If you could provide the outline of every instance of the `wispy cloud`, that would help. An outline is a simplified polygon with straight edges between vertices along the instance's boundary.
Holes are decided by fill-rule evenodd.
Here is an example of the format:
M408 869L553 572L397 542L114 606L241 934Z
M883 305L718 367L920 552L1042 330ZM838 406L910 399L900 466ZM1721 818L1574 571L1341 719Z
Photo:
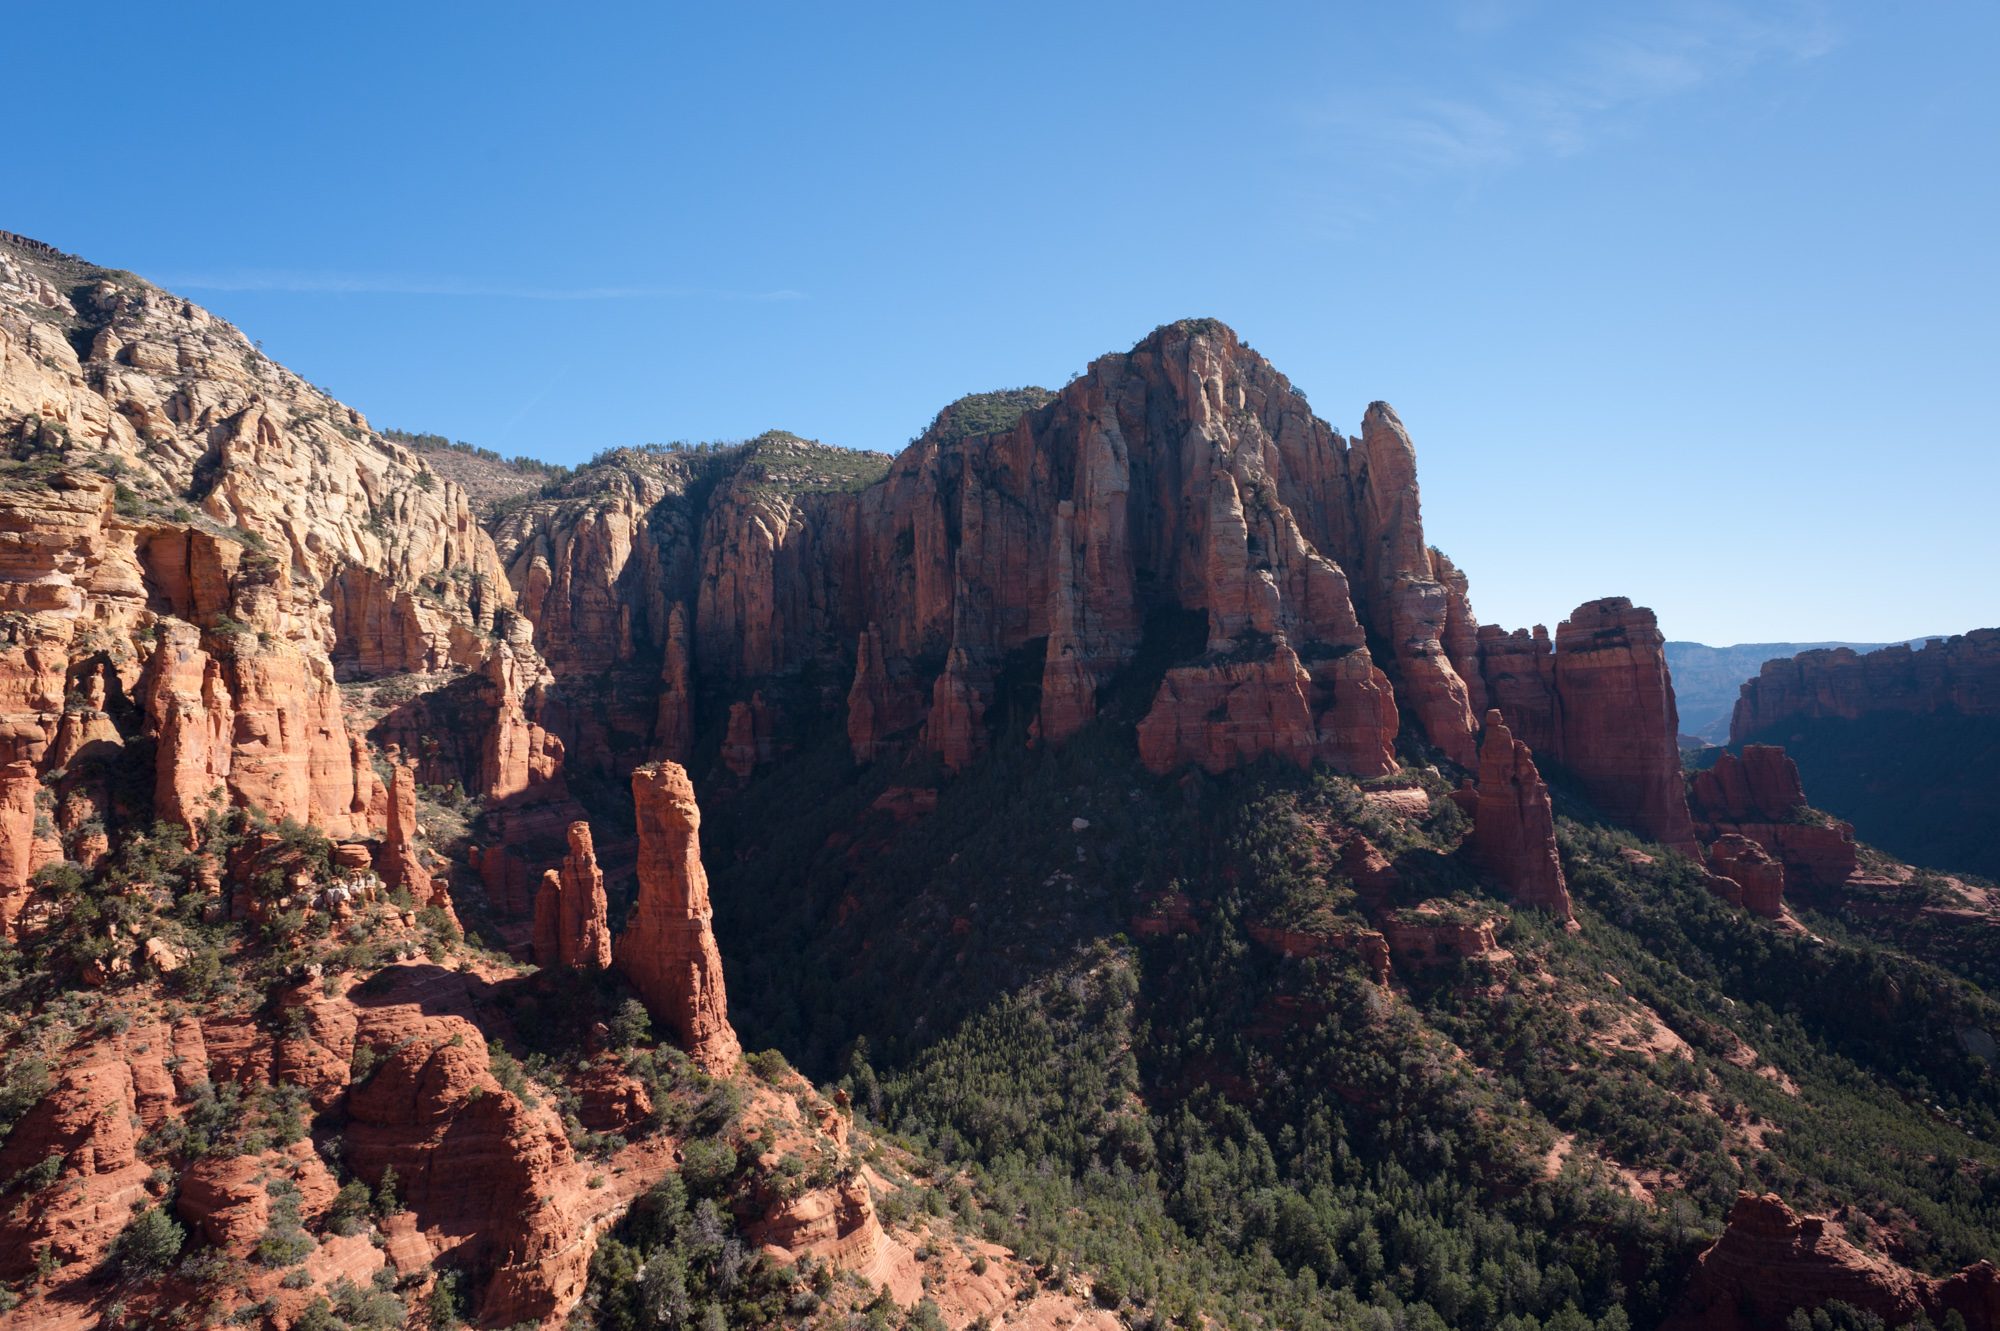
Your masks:
M444 278L416 278L401 276L253 270L173 275L160 279L160 286L171 290L494 298L540 301L605 301L667 299L746 301L786 301L807 299L804 292L788 288L752 291L665 285L618 285L575 287L548 287Z
M1622 20L1551 43L1549 60L1539 69L1493 78L1484 86L1451 97L1416 91L1400 102L1374 97L1312 117L1316 123L1406 177L1498 171L1537 158L1581 153L1646 107L1691 94L1706 85L1742 76L1759 66L1812 60L1836 45L1835 31L1816 2L1752 9L1718 2L1681 5L1665 18ZM1460 27L1484 36L1524 23L1530 11L1496 0L1465 5Z

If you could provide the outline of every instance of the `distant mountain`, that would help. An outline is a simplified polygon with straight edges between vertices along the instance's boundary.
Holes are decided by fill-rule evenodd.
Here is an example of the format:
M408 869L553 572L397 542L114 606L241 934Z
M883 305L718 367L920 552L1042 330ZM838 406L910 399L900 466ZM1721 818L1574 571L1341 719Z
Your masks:
M1805 651L1846 647L1858 652L1868 652L1891 644L1854 642L1752 643L1720 647L1685 641L1668 641L1665 648L1673 679L1682 733L1717 745L1727 743L1732 712L1742 684L1756 676L1765 661L1794 656ZM1920 637L1907 640L1912 647L1921 647L1928 638Z

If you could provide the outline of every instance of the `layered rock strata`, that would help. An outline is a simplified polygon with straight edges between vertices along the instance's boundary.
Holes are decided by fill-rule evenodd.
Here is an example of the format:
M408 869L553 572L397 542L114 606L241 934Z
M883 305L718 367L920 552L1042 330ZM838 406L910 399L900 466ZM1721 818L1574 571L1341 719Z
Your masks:
M1856 719L1882 713L1951 714L1982 717L2000 716L2000 629L1987 628L1948 638L1929 640L1920 651L1901 643L1862 654L1848 648L1814 650L1766 662L1755 679L1744 682L1731 720L1730 745L1779 734L1788 722L1824 718Z
M265 358L238 332L197 307L134 279L14 238L0 241L0 513L0 682L0 928L11 930L28 900L33 872L69 852L91 863L128 830L163 820L196 832L211 812L232 807L313 825L340 841L372 837L379 794L366 743L350 729L335 673L429 670L478 664L511 597L492 544L460 492L351 411Z
M1788 879L1799 887L1822 890L1837 888L1856 872L1858 860L1853 830L1848 824L1810 814L1797 767L1780 747L1748 744L1739 754L1725 751L1709 769L1694 774L1689 786L1689 804L1698 834L1710 842L1733 834L1750 839L1781 864Z
M1771 857L1759 843L1745 836L1732 833L1718 837L1708 850L1708 866L1712 874L1733 884L1735 890L1729 894L1732 902L1763 918L1782 918L1785 875L1784 865Z

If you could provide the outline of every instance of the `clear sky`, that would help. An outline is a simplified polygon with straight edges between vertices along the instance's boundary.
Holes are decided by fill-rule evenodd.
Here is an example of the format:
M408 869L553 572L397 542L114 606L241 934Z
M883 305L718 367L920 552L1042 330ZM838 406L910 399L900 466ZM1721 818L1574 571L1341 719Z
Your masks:
M738 438L775 426L841 444L895 451L957 394L1033 382L1057 386L1091 359L1179 316L1224 318L1349 431L1372 398L1393 402L1418 443L1429 537L1468 570L1483 620L1553 623L1584 598L1621 593L1655 607L1669 636L1709 641L1879 640L2000 623L2000 267L2000 5L1978 2L1640 5L1489 0L1426 4L460 4L226 5L150 2L10 6L9 126L0 225L151 278L207 304L374 421L565 462L639 440Z

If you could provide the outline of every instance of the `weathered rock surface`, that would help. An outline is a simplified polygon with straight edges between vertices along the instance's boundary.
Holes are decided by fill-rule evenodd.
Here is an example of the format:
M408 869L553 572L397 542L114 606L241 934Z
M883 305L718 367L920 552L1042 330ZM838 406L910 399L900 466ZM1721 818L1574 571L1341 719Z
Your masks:
M391 776L388 792L386 825L380 864L381 876L390 889L404 891L421 903L430 904L434 899L432 877L423 860L417 841L419 833L416 780L413 768L402 761L400 752L392 751L389 757Z
M1783 1325L1795 1309L1813 1310L1834 1299L1899 1326L1924 1315L1940 1326L1948 1314L1956 1311L1970 1331L2000 1329L2000 1270L1984 1261L1946 1279L1927 1277L1849 1243L1836 1220L1798 1215L1774 1194L1739 1193L1721 1237L1699 1258L1687 1292L1666 1325L1672 1331L1742 1331Z
M495 716L488 731L480 774L480 790L492 800L537 802L563 798L562 771L565 746L538 718L546 695L554 680L546 667L526 644L504 641L495 646L484 667L488 701Z
M723 767L740 780L747 780L758 767L770 761L778 749L776 711L766 702L763 692L757 691L748 699L730 704L719 756Z
M921 692L915 687L906 664L892 677L884 660L880 632L872 623L857 637L855 675L847 697L847 730L851 749L856 763L870 763L890 750L896 737L908 732L920 724L924 715Z
M1355 927L1316 929L1259 924L1250 926L1248 932L1254 941L1283 957L1306 958L1343 953L1355 956L1375 983L1388 984L1391 973L1391 949L1381 931Z
M575 1163L562 1127L545 1111L531 1111L492 1077L484 1036L462 1017L423 1017L407 1009L392 1009L384 1021L367 1024L356 1039L392 1050L371 1077L348 1094L347 1158L358 1174L374 1183L394 1168L398 1190L434 1246L442 1246L474 1269L490 1272L479 1306L481 1320L539 1322L580 1295L589 1260L569 1188L558 1181ZM394 1042L382 1041L391 1020L397 1033Z
M1809 815L1797 767L1780 747L1748 744L1740 754L1724 752L1709 769L1696 773L1690 782L1689 805L1699 835L1710 841L1732 834L1751 839L1782 864L1786 878L1798 887L1824 890L1837 888L1857 870L1857 854L1853 830L1848 824Z
M0 471L0 606L11 618L0 651L0 927L12 927L34 870L70 849L93 862L129 827L161 819L192 828L214 809L234 806L315 825L338 839L368 837L376 791L365 745L349 729L334 671L424 670L477 663L496 617L513 600L490 542L459 492L350 411L260 355L233 327L145 283L13 238L0 238L0 433L10 452ZM135 741L152 749L151 809L134 806L132 773L110 780Z
M1695 773L1691 779L1690 802L1698 817L1715 821L1777 823L1789 819L1807 803L1797 768L1780 746L1747 745L1739 753L1724 751L1710 768Z
M1393 958L1410 965L1420 966L1449 961L1476 961L1503 965L1511 956L1498 946L1497 927L1505 921L1502 915L1470 913L1428 902L1416 907L1385 912L1377 919Z
M1097 692L1134 657L1154 612L1197 613L1206 620L1205 650L1169 671L1148 723L1150 763L1228 766L1259 754L1260 738L1370 774L1388 769L1395 722L1387 681L1371 662L1345 568L1358 557L1359 533L1349 493L1348 449L1273 369L1218 324L1196 321L1164 327L1126 354L1103 357L1051 402L996 433L962 437L944 417L861 497L869 616L879 640L881 675L939 660L925 742L957 767L983 747L994 682L1012 652L1039 650L1043 679L1034 733L1045 742L1058 743L1095 715Z
M1415 450L1399 418L1385 402L1369 406L1351 467L1363 572L1369 589L1365 602L1375 631L1392 644L1404 708L1413 713L1427 738L1453 760L1469 768L1478 764L1472 694L1458 667L1470 663L1465 641L1472 619L1463 575L1426 549L1420 515ZM1455 661L1444 645L1448 627L1460 655Z
M769 435L730 453L622 451L550 497L511 509L496 525L512 585L557 678L602 677L596 714L545 714L551 733L600 751L590 727L611 716L605 751L634 752L631 734L652 730L651 754L691 754L696 697L724 718L720 762L745 780L816 710L845 707L850 746L863 763L915 740L956 770L977 759L1007 711L1023 705L1032 739L1058 745L1095 717L1103 688L1179 616L1200 618L1201 646L1174 647L1140 734L1146 764L1160 771L1191 763L1219 771L1270 753L1372 776L1392 771L1400 715L1450 760L1475 766L1477 719L1491 697L1525 744L1555 756L1554 662L1531 702L1502 680L1471 610L1465 575L1425 542L1411 438L1390 407L1373 403L1352 442L1318 420L1283 376L1213 320L1166 325L1125 353L1103 357L1059 394L1026 396L999 415L957 403L887 468L786 436ZM1579 772L1658 786L1653 755L1622 754L1615 687L1592 703L1588 652L1571 656ZM1631 811L1650 833L1690 846L1658 789L1633 790ZM844 700L791 687L818 669L842 670ZM1040 692L1000 697L1002 681L1039 658ZM621 670L653 691L648 710L624 702ZM1671 704L1661 666L1644 741Z
M728 1020L721 959L713 933L706 874L700 858L699 813L691 780L680 765L662 761L634 770L632 781L639 836L638 893L627 924L616 940L616 961L655 1017L667 1023L699 1066L717 1073L733 1068L742 1053Z
M669 613L667 636L663 651L654 744L655 754L666 761L686 762L691 756L694 738L692 660L685 605L676 602Z
M1756 678L1743 683L1731 723L1731 746L1781 732L1788 720L1834 717L1852 719L1880 713L1941 713L1985 717L2000 716L2000 629L1987 628L1948 638L1931 640L1919 651L1901 643L1863 654L1848 648L1816 650L1766 662Z
M46 1246L63 1264L97 1261L137 1209L153 1203L157 1195L150 1183L151 1166L140 1158L136 1147L145 1125L138 1112L142 1073L117 1044L105 1041L83 1051L80 1059L57 1072L53 1088L16 1126L0 1147L0 1177L11 1178L53 1155L60 1156L66 1184L46 1189L32 1208L18 1208L0 1221L0 1279L19 1282L33 1270L35 1250ZM168 1078L165 1089L171 1099L172 1083ZM158 1071L156 1058L147 1071Z
M1535 752L1569 770L1607 815L1670 847L1690 855L1699 855L1683 787L1678 750L1678 719L1663 645L1653 612L1622 598L1608 598L1582 605L1559 626L1552 652L1545 629L1507 634L1488 626L1478 634L1482 668L1491 705L1501 711L1512 731Z
M597 863L591 831L587 822L573 822L567 831L569 852L560 870L546 870L535 904L533 955L538 965L602 970L610 968L613 958L603 874Z
M1549 793L1536 768L1529 747L1514 738L1497 709L1487 711L1481 748L1472 840L1474 854L1485 870L1500 882L1513 900L1573 922L1572 906L1559 858Z
M1752 914L1771 919L1782 917L1785 880L1784 866L1770 856L1760 844L1746 836L1730 833L1717 838L1709 848L1708 866L1712 874L1733 882L1739 890L1736 901Z

